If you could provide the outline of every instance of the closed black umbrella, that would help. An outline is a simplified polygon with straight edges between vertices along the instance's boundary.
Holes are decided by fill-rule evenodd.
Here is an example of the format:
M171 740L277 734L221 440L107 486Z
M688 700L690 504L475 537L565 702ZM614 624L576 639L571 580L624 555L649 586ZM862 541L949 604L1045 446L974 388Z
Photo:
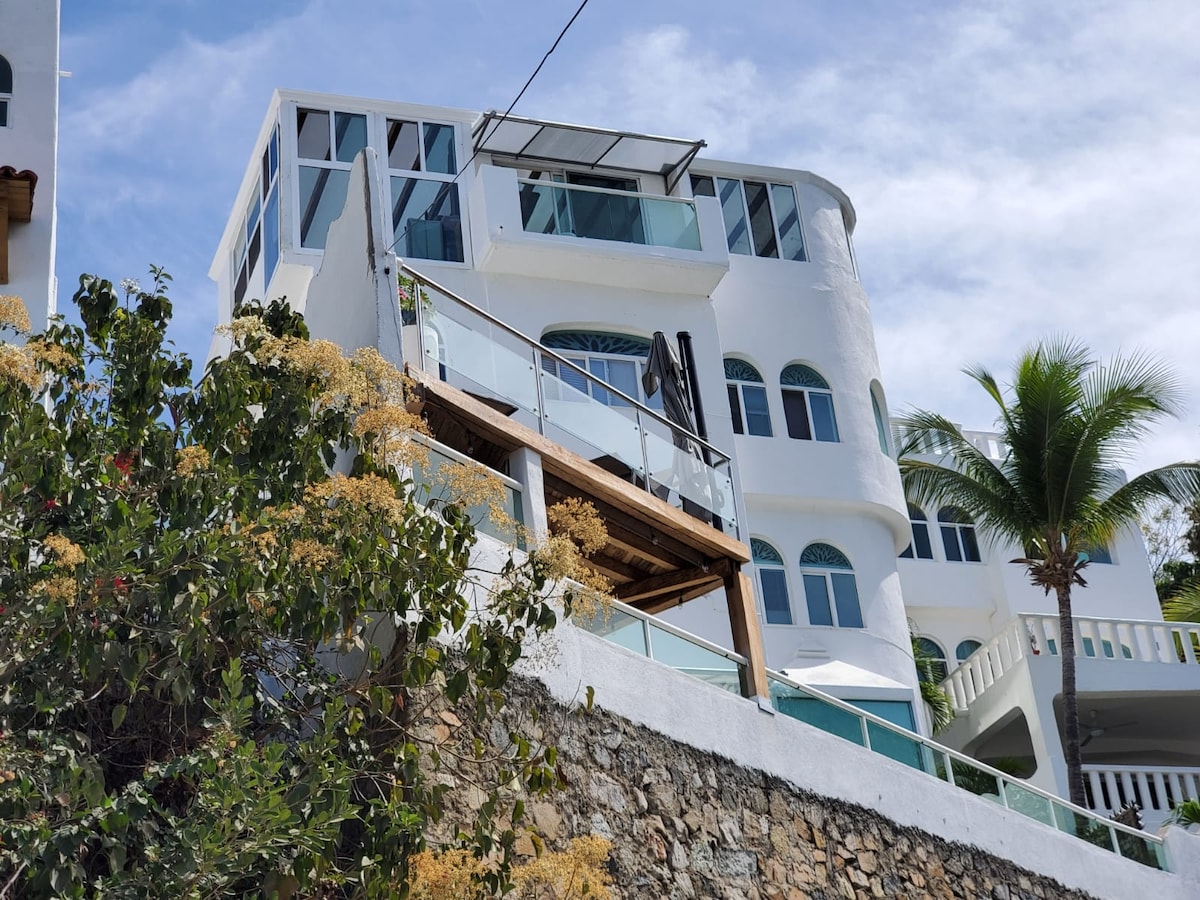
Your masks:
M682 366L674 349L662 331L654 333L650 351L642 378L642 384L647 397L661 391L665 418L679 428L672 429L672 441L676 449L672 470L672 484L659 483L653 492L664 500L673 486L680 493L685 511L702 518L708 515L702 505L689 499L687 494L695 495L698 490L707 497L712 495L700 447L689 435L696 433L696 424L688 397Z

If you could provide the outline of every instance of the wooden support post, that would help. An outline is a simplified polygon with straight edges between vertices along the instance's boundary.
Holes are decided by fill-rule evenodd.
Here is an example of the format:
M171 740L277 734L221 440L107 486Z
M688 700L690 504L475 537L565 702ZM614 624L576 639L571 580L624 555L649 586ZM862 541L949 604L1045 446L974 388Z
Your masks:
M735 568L731 569L724 579L734 650L748 660L748 666L741 676L743 696L769 698L769 688L766 675L765 659L753 590L748 577Z

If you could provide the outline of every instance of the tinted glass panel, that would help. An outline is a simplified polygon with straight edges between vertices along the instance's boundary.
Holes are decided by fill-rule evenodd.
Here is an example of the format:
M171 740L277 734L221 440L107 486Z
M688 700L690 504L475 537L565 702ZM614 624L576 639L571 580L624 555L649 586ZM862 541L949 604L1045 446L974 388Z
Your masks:
M250 240L248 250L248 255L247 272L252 274L259 258L261 249L261 232L256 230Z
M300 158L316 160L330 160L329 113L324 111L297 109L297 153Z
M425 157L428 171L453 175L457 173L454 140L454 128L448 125L426 124L424 129L425 143Z
M388 161L391 168L417 171L421 170L418 126L416 122L393 120L388 121Z
M915 731L915 723L911 704L904 701L862 700L848 700L852 705L911 731Z
M278 128L272 134L268 147L268 157L271 176L274 176L278 168L278 144L279 140L278 133Z
M855 576L851 574L839 573L832 573L830 577L832 581L835 603L837 609L838 623L841 627L864 627L856 584Z
M913 550L911 542L906 549L900 554L900 558L906 558L910 559L914 557Z
M981 558L976 536L975 529L970 527L960 528L964 552L965 559L969 561L980 562Z
M264 282L265 286L269 284L278 262L280 250L279 205L279 190L275 187L268 196L263 217Z
M691 178L692 191L694 196L703 196L716 197L714 182L711 176L692 175Z
M0 56L0 93L12 94L13 85L13 78L11 66L7 60L2 56Z
M794 190L790 185L773 184L770 189L778 224L778 230L780 241L780 256L786 259L804 261L805 255L802 232Z
M349 179L349 171L301 166L299 170L301 247L324 250L329 224L339 216L344 206Z
M810 625L832 625L833 621L828 592L828 583L825 576L819 575L803 574L803 580Z
M777 258L778 253L766 185L758 182L744 181L746 200L749 212L755 256Z
M810 392L809 399L812 413L813 427L816 439L822 441L835 442L839 440L831 395L818 392Z
M956 659L960 662L964 661L972 655L977 650L981 647L980 642L972 640L966 640L959 643L955 652Z
M737 385L727 385L727 391L733 427L735 434L743 434L744 432L738 389Z
M638 381L640 365L632 361L618 360L608 360L608 374L605 380L612 385L626 394L635 398L639 398ZM628 405L625 401L613 395L612 400L614 405Z
M428 259L463 262L463 253L458 193L456 186L446 182L409 178L392 177L393 224L396 242L404 247L404 256Z
M767 624L792 624L792 617L788 598L785 572L775 569L760 569L759 575L763 593L763 600Z
M728 179L717 179L724 220L727 234L727 239L730 252L751 256L752 250L743 201L740 181Z
M849 741L862 745L864 741L862 719L853 713L811 697L784 696L775 700L776 707L780 713L807 723Z
M356 154L366 146L367 138L366 115L340 113L335 113L336 149L337 160L344 162L352 162Z
M912 523L913 540L917 557L924 559L933 559L931 543L928 527L925 523Z
M809 423L805 395L803 391L784 390L782 393L789 437L798 439L811 440L812 436Z
M0 99L0 127L6 127L8 123L8 101L6 100Z
M746 423L749 434L761 436L772 436L772 432L766 391L763 387L744 385L742 387L746 412Z
M261 208L259 196L256 191L255 197L247 214L246 227L246 231L247 237L253 234L257 226Z
M949 561L962 561L962 556L958 540L957 529L953 526L940 526L946 558Z

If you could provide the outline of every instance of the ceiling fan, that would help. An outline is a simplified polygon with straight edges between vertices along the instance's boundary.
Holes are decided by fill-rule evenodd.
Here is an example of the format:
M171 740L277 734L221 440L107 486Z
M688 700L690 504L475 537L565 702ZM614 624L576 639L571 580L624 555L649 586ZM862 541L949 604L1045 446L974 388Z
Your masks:
M1092 708L1089 712L1089 724L1083 739L1080 744L1081 749L1086 746L1096 738L1104 735L1111 730L1129 727L1140 724L1138 720L1107 724L1102 724L1099 720L1099 711Z

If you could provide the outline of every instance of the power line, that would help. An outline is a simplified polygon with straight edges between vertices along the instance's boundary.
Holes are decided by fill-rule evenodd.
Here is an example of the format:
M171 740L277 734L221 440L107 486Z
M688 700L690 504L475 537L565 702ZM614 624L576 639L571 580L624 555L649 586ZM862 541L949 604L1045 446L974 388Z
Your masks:
M555 51L569 30L588 4L589 0L583 0L575 12L560 32L549 49L542 58L519 92L501 116L495 120L490 129L486 131L468 160L459 170L445 188L439 190L437 195L427 208L418 217L412 218L408 221L420 221L447 197L448 190L454 186L463 172L468 170L487 140L508 117L536 78L549 58ZM385 252L390 252L406 236L409 229L407 224L404 229L387 248Z

